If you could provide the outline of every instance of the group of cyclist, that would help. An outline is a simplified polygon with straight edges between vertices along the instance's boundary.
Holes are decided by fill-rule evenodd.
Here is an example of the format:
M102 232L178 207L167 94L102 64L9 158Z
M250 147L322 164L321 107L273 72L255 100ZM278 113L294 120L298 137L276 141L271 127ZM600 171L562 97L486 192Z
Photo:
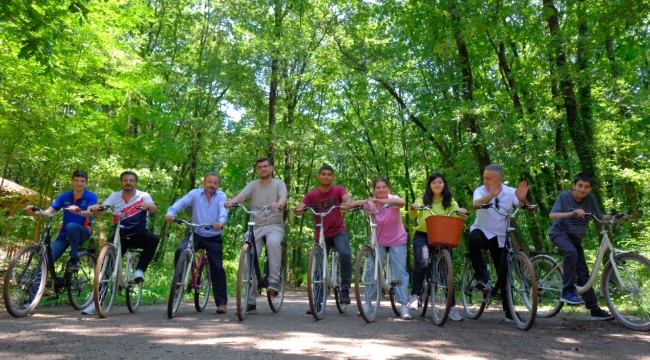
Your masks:
M284 182L273 177L274 167L267 157L256 158L255 170L259 178L248 183L240 193L230 200L219 188L221 177L213 172L206 173L202 183L203 188L192 190L172 205L166 212L165 221L173 222L177 214L188 207L192 208L192 222L199 224L212 224L211 228L196 227L194 231L194 246L207 252L214 298L218 315L227 313L226 275L223 266L223 230L228 218L228 210L249 199L253 210L269 205L274 209L256 216L253 231L257 249L267 246L269 273L267 292L278 293L285 224L281 210L287 205L288 193ZM407 256L407 235L399 209L407 205L405 200L393 194L387 179L377 178L373 183L374 197L355 201L342 186L334 185L335 176L333 167L325 163L318 171L319 186L306 194L293 211L295 215L301 215L307 206L319 212L338 206L322 221L327 251L334 247L338 252L341 263L341 281L340 304L350 304L350 289L352 273L351 250L341 210L362 206L370 213L385 205L392 205L376 215L377 237L382 260L387 250L391 260L393 278L403 284L409 284L409 275L406 270ZM496 209L508 209L525 204L529 185L523 180L516 189L503 184L504 173L501 166L493 164L483 170L483 184L473 192L473 207L478 213L470 231L468 248L476 280L476 288L502 298L506 322L513 322L507 302L506 279L502 258L505 240L506 225L504 217L497 214ZM549 233L552 242L564 253L562 302L572 305L586 304L593 320L609 320L614 317L599 307L593 289L583 294L584 301L576 295L575 281L580 287L588 280L589 272L581 243L589 223L585 213L594 213L599 219L608 220L612 217L602 214L592 193L593 178L583 173L576 175L572 190L561 193L551 211L550 218L554 221ZM418 310L424 277L430 253L427 237L426 218L432 215L446 215L456 210L460 215L467 215L468 211L458 206L444 176L434 172L427 179L423 193L408 209L409 218L418 218L413 238L414 264L410 299L407 286L396 287L396 298L401 307L401 319L412 319L409 310ZM120 176L122 190L113 193L101 205L111 207L114 213L121 217L121 245L125 248L141 248L142 252L133 277L127 281L132 284L144 282L146 270L155 253L160 238L148 229L148 215L156 212L157 208L150 195L137 189L137 174L126 170ZM89 239L92 231L92 217L101 214L97 196L86 189L88 174L77 170L72 177L72 190L59 196L44 213L66 209L59 234L51 246L54 262L70 247L66 272L79 271L78 247ZM498 274L496 283L493 287L486 273L482 249L489 249ZM253 291L247 305L247 313L256 313L256 292ZM188 245L189 235L176 250L174 263ZM448 316L453 320L462 321L462 317L453 306ZM24 209L30 215L39 216L31 204ZM95 314L93 302L81 314ZM431 211L417 211L427 206Z

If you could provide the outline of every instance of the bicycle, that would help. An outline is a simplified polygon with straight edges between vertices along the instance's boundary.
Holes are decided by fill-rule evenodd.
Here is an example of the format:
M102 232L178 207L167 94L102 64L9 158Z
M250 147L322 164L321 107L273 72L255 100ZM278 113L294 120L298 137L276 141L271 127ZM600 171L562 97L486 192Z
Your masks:
M237 316L241 322L246 318L250 292L256 290L261 294L262 289L267 288L269 284L268 280L269 276L268 252L265 246L264 274L260 273L259 259L255 243L254 228L255 223L254 216L272 208L269 204L256 211L246 209L245 205L238 203L233 203L232 207L241 207L250 217L247 230L248 235L242 248L237 276ZM267 299L272 312L276 313L279 312L282 306L284 297L284 275L285 269L283 264L280 270L279 288L277 293L266 291L267 295ZM257 284L257 289L253 289L256 282Z
M4 279L3 290L3 296L6 309L13 317L24 317L32 313L38 304L45 290L48 272L50 275L52 288L57 300L66 289L70 304L77 310L81 310L88 306L93 300L93 291L92 284L95 268L95 259L92 254L95 250L88 247L90 241L80 246L78 255L80 268L77 272L71 272L65 271L64 277L59 277L56 272L52 254L50 234L54 218L66 209L47 214L39 207L32 207L32 211L39 212L41 216L49 219L39 243L22 247L12 258L9 265Z
M101 250L97 260L97 264L95 269L94 288L94 301L97 314L100 318L104 318L108 316L113 306L116 294L125 288L125 295L127 308L132 313L136 312L140 304L142 296L142 289L143 283L130 284L124 279L130 279L134 275L136 266L140 257L140 253L135 251L127 251L125 261L125 272L122 274L122 255L120 230L124 226L120 224L125 215L114 212L110 206L103 205L98 207L98 212L107 211L114 216L117 220L115 224L115 233L113 239L113 243L106 243Z
M609 237L606 227L615 223L616 219L625 215L620 213L609 220L601 221L592 213L586 213L585 216L592 216L601 226L601 233L602 237L596 259L587 283L582 286L576 286L577 294L583 294L595 284L601 263L605 257L605 253L609 250L609 260L605 263L601 279L601 294L604 296L609 309L618 322L629 329L639 331L650 331L650 260L639 254L627 251L618 251ZM538 316L545 318L555 316L562 308L564 303L559 301L562 290L562 277L563 261L557 261L549 255L537 255L531 259L536 275L539 298L542 303L542 311L538 310Z
M510 225L511 219L515 217L519 210L536 210L536 205L525 204L512 211L506 210L504 211L490 203L481 205L479 209L487 209L492 208L499 214L506 218L505 248L501 261L506 261L505 267L506 285L505 294L500 295L508 298L508 306L517 327L522 330L528 330L533 326L537 312L538 292L535 273L530 260L523 251L514 249L510 232L515 230ZM461 295L464 309L468 317L472 319L478 319L486 307L490 303L496 289L488 290L479 290L475 288L476 281L469 253L466 252L464 269L462 277L462 290ZM483 254L489 279L489 263L485 250ZM478 294L479 302L474 302L474 294Z
M339 206L334 205L324 212L317 212L310 206L305 206L302 210L309 210L315 215L321 218L320 223L315 224L315 228L320 228L318 240L312 247L308 260L307 287L311 314L316 320L320 320L324 317L327 295L330 289L333 289L335 301L339 313L344 313L347 309L347 304L340 303L341 283L341 266L338 252L333 245L330 250L331 256L331 272L328 277L327 251L325 242L323 222L325 217Z
M212 225L208 224L194 224L181 219L174 219L174 223L184 225L189 229L190 234L187 248L184 249L177 260L173 277L168 301L167 314L170 319L175 317L181 302L186 292L194 291L194 303L196 311L201 312L204 310L208 303L211 286L210 268L205 256L205 249L200 249L197 257L195 252L194 241L194 228L204 227L207 230L212 229Z
M434 324L442 327L447 320L450 309L453 305L454 282L453 269L453 262L450 249L458 246L466 217L456 210L451 212L446 216L435 215L427 205L413 209L419 211L429 211L432 216L426 217L427 234L430 253L422 291L419 295L418 307L421 318L426 315L429 299L431 299L432 317ZM455 214L460 217L451 217Z

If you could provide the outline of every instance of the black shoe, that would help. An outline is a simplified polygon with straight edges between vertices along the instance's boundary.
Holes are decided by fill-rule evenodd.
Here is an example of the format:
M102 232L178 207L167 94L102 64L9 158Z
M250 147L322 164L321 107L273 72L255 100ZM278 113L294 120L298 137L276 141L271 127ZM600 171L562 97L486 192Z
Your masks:
M351 300L349 294L349 290L345 289L343 290L341 290L339 302L343 305L347 305L351 303Z
M257 314L256 305L250 304L248 304L247 307L247 313L252 314Z
M70 272L76 272L80 270L80 263L78 258L71 258L68 260L67 267L67 271Z
M590 320L595 321L604 321L613 320L614 318L610 313L598 307L591 310L591 316Z
M311 309L308 309L306 312L307 315L312 315Z

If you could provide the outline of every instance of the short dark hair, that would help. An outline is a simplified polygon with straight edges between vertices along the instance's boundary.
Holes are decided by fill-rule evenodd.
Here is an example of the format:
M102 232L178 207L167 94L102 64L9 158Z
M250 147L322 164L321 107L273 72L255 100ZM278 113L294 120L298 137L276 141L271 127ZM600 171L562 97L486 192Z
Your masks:
M328 170L334 173L334 170L332 166L326 163L325 163L320 167L319 171L319 175L323 170Z
M213 176L218 178L220 183L221 179L220 175L219 175L215 172L208 172L204 177L204 181L206 180L208 176Z
M269 165L273 166L273 164L269 158L267 157L258 157L255 162L256 165L260 163L265 161L269 163Z
M88 181L88 177L87 173L83 171L78 170L74 172L72 176L72 179L79 177L83 178L87 181Z
M576 175L573 182L574 186L578 181L582 181L589 182L591 187L594 187L594 180L592 175L587 173L583 173L581 172Z
M137 174L131 171L124 171L120 176L120 180L122 180L124 175L131 175L135 177L136 184L138 182L138 178Z

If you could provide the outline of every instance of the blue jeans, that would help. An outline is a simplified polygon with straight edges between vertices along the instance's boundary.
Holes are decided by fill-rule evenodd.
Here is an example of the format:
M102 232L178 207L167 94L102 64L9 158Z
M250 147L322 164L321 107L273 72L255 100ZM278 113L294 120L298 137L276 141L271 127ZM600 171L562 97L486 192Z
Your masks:
M222 262L223 258L223 248L221 234L213 237L204 237L194 233L194 242L195 250L206 249L208 262L210 269L210 273L214 299L217 307L221 305L226 305L228 298L226 288L226 277ZM177 249L175 255L174 263L175 265L182 251L186 249L189 244L189 237L187 237L181 245Z
M562 293L576 293L576 276L578 285L582 286L588 281L590 274L586 261L582 244L582 240L565 233L555 235L551 235L551 241L562 251L564 259L562 276L563 278L563 288ZM581 295L582 298L585 302L585 306L589 309L593 309L598 307L597 297L596 297L593 287Z
M70 245L70 251L69 258L78 258L78 247L90 238L90 232L83 226L76 223L68 223L65 228L65 232L60 233L56 240L51 245L53 261L56 261Z
M401 286L395 287L397 303L398 302L402 304L407 304L408 300L408 291L409 275L406 270L407 244L388 247L379 246L379 251L380 261L383 267L386 250L388 249L391 262L391 270L393 279L397 280L401 282Z
M326 249L328 254L331 247L335 247L339 255L341 266L341 290L349 291L351 280L352 267L351 262L351 254L349 238L345 232L341 232L332 238L325 238Z

